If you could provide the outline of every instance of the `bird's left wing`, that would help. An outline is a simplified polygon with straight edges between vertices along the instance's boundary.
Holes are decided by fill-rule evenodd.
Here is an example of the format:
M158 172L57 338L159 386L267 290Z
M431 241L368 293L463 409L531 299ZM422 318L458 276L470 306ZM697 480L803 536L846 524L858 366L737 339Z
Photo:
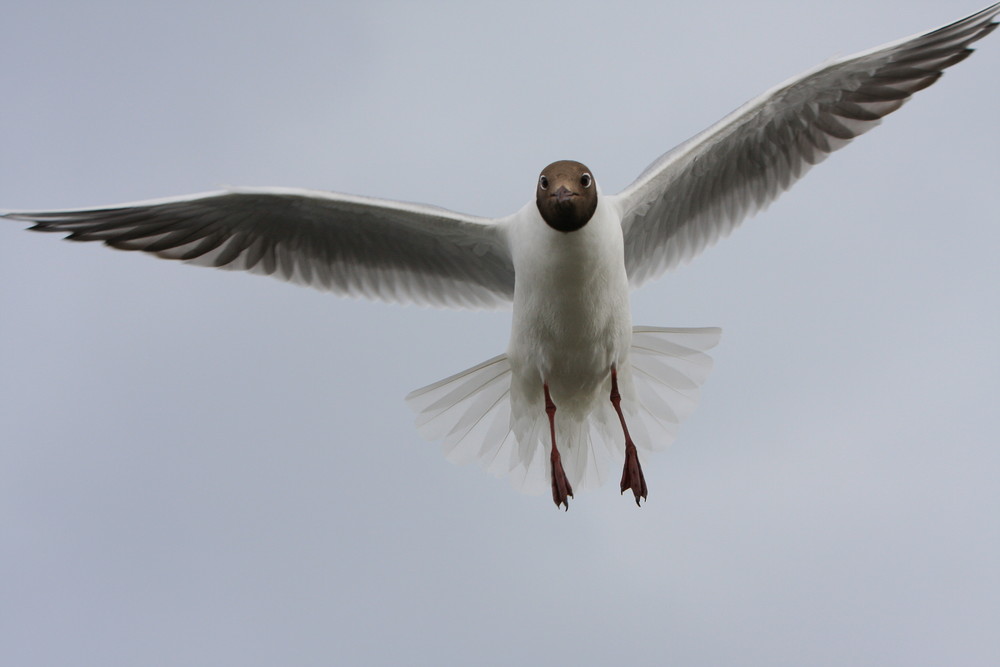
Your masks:
M944 69L964 60L972 51L968 46L991 32L998 25L993 21L1000 12L1000 2L966 18L929 33L905 39L823 65L770 90L652 163L638 179L615 197L622 214L626 266L631 286L636 286L680 264L729 233L747 216L765 207L827 155L878 124L881 118L899 108L912 94L936 82Z
M99 241L118 249L143 251L161 257L206 266L264 274L345 295L446 307L486 308L507 306L513 298L514 272L503 222L463 215L435 207L307 190L275 188L245 188L92 209L5 213L2 217L35 223L32 230L67 233L70 240Z

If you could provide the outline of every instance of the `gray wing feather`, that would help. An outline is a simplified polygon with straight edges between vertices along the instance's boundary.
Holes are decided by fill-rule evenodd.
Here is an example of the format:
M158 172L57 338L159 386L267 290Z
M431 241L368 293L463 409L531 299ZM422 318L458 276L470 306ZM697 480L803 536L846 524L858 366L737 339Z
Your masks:
M70 240L99 241L117 249L136 250L199 265L264 274L344 295L436 306L479 308L508 306L513 296L514 272L502 222L462 215L433 207L306 190L263 188L224 191L94 209L7 213L3 217L35 223L32 230L67 233Z
M622 214L626 266L633 288L684 262L733 230L744 218L762 209L829 154L878 124L881 118L899 108L912 94L934 83L945 69L965 59L973 51L967 46L990 33L997 25L993 20L1000 12L1000 2L969 17L929 33L904 39L818 67L781 85L752 100L710 128L662 156L617 196Z

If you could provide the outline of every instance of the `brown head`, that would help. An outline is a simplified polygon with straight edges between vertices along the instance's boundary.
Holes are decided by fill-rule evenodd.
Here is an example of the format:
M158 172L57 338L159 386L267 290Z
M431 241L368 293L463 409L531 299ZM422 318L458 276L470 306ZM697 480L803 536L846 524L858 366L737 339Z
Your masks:
M588 168L579 162L565 160L555 162L547 166L539 176L536 192L536 204L542 217L549 226L561 232L571 232L582 228L592 218L597 206L597 192L596 183Z

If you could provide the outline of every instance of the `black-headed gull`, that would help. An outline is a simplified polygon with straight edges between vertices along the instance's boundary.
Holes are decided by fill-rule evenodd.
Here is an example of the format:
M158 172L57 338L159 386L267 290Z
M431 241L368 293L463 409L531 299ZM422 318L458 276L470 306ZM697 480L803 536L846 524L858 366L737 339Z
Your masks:
M623 467L620 491L631 490L637 503L648 495L638 453L664 447L673 439L675 426L693 407L712 362L704 352L718 342L720 330L632 327L628 291L678 265L728 233L745 217L763 208L830 153L866 131L971 53L969 45L995 29L1000 3L942 28L822 65L772 89L658 159L620 194L604 195L590 169L577 161L558 161L546 167L537 178L535 198L514 214L500 219L480 218L422 205L298 189L244 188L92 209L5 213L4 218L34 222L33 230L69 233L67 237L217 268L248 270L347 295L446 307L514 307L508 352L409 395L422 436L442 440L449 459L478 462L494 473L508 474L522 490L550 488L556 505L567 507L574 491L603 481L612 462Z

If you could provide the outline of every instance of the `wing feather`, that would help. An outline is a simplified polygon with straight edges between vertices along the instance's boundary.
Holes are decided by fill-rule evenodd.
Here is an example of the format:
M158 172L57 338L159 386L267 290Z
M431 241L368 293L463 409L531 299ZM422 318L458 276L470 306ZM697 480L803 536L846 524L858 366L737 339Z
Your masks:
M732 231L744 218L764 208L828 155L878 124L884 116L898 109L912 94L935 83L945 69L963 60L973 52L968 46L995 30L1000 2L966 18L929 33L901 40L820 66L774 88L741 107L710 128L666 154L649 166L638 179L616 196L622 215L626 266L633 288L684 262Z
M250 271L345 295L437 306L481 308L507 306L513 298L514 273L503 222L468 216L433 207L304 190L270 188L223 191L94 209L6 213L3 217L35 223L32 230L66 233L69 240L102 242L114 248L146 252L164 258L217 268Z

